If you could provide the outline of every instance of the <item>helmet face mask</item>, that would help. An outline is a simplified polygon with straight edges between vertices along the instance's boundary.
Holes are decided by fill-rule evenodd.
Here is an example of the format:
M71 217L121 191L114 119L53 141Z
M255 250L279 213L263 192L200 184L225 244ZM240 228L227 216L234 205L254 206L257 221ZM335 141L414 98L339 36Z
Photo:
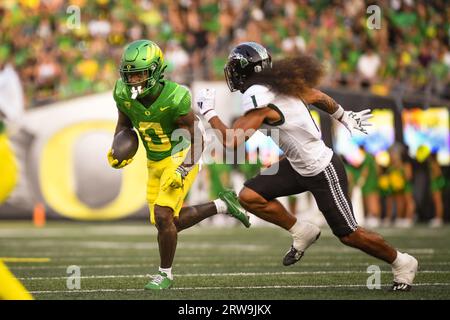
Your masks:
M271 57L265 48L259 44L254 42L246 42L240 44L232 50L228 58L228 61L224 69L225 77L230 91L239 91L243 92L247 89L249 85L247 80L255 73L258 73L265 69L272 67Z
M233 92L239 90L243 86L245 79L245 75L242 75L242 71L239 66L240 64L239 60L234 59L233 60L229 60L229 61L226 65L224 71L227 84L231 92Z
M144 96L151 91L155 84L163 78L163 72L165 68L163 56L162 52L156 44L148 40L138 40L131 43L126 47L122 56L120 70L120 74L122 81L129 87L133 99L139 96Z
M121 77L124 83L130 86L136 86L140 85L145 87L147 86L147 82L150 78L150 74L148 69L143 69L145 70L137 71L129 71L131 72L123 71L121 73Z

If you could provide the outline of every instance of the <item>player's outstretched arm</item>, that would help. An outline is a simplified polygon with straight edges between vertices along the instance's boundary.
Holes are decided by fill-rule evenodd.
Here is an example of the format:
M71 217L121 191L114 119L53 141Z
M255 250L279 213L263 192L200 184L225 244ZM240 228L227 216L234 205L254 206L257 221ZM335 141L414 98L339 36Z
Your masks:
M366 126L370 126L371 125L367 120L372 117L371 111L370 109L366 109L360 112L346 111L332 98L318 89L310 89L306 90L302 97L308 104L312 104L318 108L330 114L334 118L343 124L351 134L351 136L354 132L354 130L358 130L366 134L367 134Z
M190 168L199 162L204 149L204 143L202 125L199 118L195 115L193 111L191 111L186 115L182 116L178 118L176 122L179 128L185 129L188 134L188 139L190 139L191 145L190 152L190 156L185 158L182 164L182 166L186 168Z
M258 110L251 111L240 117L234 122L231 128L225 125L222 121L218 116L211 118L209 122L212 128L216 129L220 132L219 137L224 147L234 149L238 148L242 144L247 140L260 128L264 121L266 117L267 110L260 109Z
M271 114L272 110L269 108L261 108L253 110L238 118L230 129L220 118L219 118L215 110L215 93L214 89L201 89L196 96L196 104L201 114L217 132L217 136L225 148L236 148L252 136L261 126L266 119L271 120L271 117L278 117L278 114Z
M337 112L340 106L335 100L326 94L321 91L317 89L308 89L310 90L305 90L302 96L306 103L311 104L324 111L331 115Z

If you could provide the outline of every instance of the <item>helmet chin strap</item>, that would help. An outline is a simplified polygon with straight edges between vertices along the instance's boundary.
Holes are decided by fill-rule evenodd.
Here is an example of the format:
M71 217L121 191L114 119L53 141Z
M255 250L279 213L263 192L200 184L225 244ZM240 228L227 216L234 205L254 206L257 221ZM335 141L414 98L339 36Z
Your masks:
M138 95L142 93L143 92L142 87L143 86L136 86L138 87L133 86L131 89L132 96L131 97L132 99L136 99Z

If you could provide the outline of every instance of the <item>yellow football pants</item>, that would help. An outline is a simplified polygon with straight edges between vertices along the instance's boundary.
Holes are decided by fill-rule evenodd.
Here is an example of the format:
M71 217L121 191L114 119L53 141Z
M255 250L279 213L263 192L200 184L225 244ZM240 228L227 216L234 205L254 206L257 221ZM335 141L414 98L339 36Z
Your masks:
M200 168L197 163L184 180L184 185L180 188L169 188L165 191L161 190L162 183L163 183L168 175L173 173L176 169L184 160L189 149L186 149L172 156L170 156L160 161L147 161L148 174L147 191L147 197L150 213L150 219L152 224L155 224L154 206L157 205L172 208L174 217L178 217L180 211L182 207L183 202L195 179Z

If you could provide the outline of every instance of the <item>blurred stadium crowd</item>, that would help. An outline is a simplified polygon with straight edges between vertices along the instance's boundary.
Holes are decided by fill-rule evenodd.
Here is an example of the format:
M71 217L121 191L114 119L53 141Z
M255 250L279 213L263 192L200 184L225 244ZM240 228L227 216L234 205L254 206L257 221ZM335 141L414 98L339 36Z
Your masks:
M437 159L437 154L424 145L418 148L417 153L413 159L410 155L407 146L400 143L395 143L389 149L387 155L389 162L381 161L365 150L363 145L359 147L363 156L361 163L350 163L343 157L349 181L349 192L351 198L355 188L360 188L365 216L366 225L373 227L393 225L402 228L411 228L416 221L428 221L430 227L439 227L443 225L444 219L444 190L450 182L446 177ZM428 208L424 210L418 206L423 206L425 196L429 196ZM417 199L419 203L415 204Z
M367 27L367 7L374 2L359 0L338 1L324 0L311 1L305 0L233 0L227 1L195 0L2 0L0 5L0 88L5 81L12 82L11 72L17 72L25 94L25 107L30 108L55 101L112 89L118 76L117 65L126 43L146 37L158 43L164 51L167 77L174 81L189 85L198 80L223 80L223 68L230 48L239 42L252 40L264 44L276 58L301 52L311 53L320 58L328 70L322 85L329 88L349 88L381 95L426 94L450 100L450 7L447 0L428 1L398 0L375 1L381 9L381 29L372 30ZM364 161L356 165L347 161L350 189L361 189L367 221L375 226L380 223L406 227L411 226L415 220L430 221L430 226L440 226L448 211L448 200L445 196L450 188L449 176L444 174L431 151L421 150L422 154L412 159L402 146L394 145L390 151L391 166L379 166L370 154L362 150ZM223 188L233 188L233 182L251 178L266 164L263 155L257 164L231 165L216 163L207 166L204 179L197 179L208 184L207 191L213 200ZM298 211L295 196L288 199L290 210L294 213ZM11 105L9 93L0 98ZM414 201L421 197L429 197L428 201ZM428 216L417 216L418 212L429 212ZM0 120L0 135L5 130ZM259 156L249 155L255 160Z
M450 98L450 52L449 48L450 10L446 0L436 1L395 0L375 1L381 7L381 29L370 30L367 26L367 7L373 2L360 0L339 1L323 0L318 1L298 0L234 0L226 1L204 0L21 0L5 0L0 2L0 67L10 62L17 71L24 84L27 108L51 101L111 89L118 75L117 65L124 45L132 40L147 38L155 41L163 48L168 66L168 75L171 79L188 85L195 80L217 80L223 78L223 66L230 47L242 41L251 40L265 44L275 57L300 52L313 53L322 60L330 72L322 85L332 87L345 86L364 89L380 95L386 95L396 90L406 93L424 92L444 98ZM80 13L80 25L75 18L77 7Z

